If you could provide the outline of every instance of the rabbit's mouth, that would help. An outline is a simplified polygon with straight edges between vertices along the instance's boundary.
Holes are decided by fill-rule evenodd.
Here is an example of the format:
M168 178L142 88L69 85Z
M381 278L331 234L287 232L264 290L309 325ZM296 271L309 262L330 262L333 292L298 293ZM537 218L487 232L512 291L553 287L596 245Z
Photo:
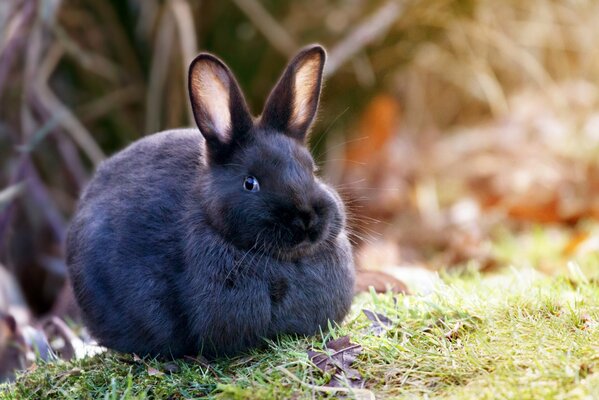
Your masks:
M288 257L293 258L297 258L310 255L316 251L325 240L329 234L329 230L326 223L322 223L317 226L310 229L297 229L292 232L287 243L284 243L282 247L284 247Z
M291 261L297 260L315 253L319 247L320 242L313 243L308 241L304 241L291 246L288 246L284 249L280 249L277 253L278 257L284 260Z

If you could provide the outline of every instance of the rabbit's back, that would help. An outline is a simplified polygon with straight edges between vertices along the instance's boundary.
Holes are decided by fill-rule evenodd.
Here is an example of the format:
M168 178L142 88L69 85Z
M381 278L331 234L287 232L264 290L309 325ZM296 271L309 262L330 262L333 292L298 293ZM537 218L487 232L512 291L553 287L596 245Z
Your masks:
M197 173L203 139L198 131L192 129L161 132L140 140L103 163L81 198L76 216L71 225L68 240L68 263L75 293L90 331L108 346L117 350L128 351L135 347L139 353L164 352L165 342L182 348L169 349L174 353L182 350L188 344L168 339L187 329L184 311L176 289L179 273L184 267L180 224L185 200Z

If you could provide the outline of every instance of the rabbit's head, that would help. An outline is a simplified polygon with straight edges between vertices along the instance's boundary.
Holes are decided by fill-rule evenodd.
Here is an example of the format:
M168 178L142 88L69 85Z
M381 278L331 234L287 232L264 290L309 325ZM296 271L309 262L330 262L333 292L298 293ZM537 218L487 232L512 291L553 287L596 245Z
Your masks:
M200 54L191 64L189 74L189 90L194 117L205 140L205 155L199 181L200 198L209 223L238 248L245 250L252 249L282 258L291 259L304 256L333 240L345 226L345 215L343 205L335 191L323 183L315 174L315 164L305 144L307 133L317 110L326 53L321 46L312 46L303 50L290 62L268 99L262 114L258 119L252 118L235 78L222 61L209 54Z

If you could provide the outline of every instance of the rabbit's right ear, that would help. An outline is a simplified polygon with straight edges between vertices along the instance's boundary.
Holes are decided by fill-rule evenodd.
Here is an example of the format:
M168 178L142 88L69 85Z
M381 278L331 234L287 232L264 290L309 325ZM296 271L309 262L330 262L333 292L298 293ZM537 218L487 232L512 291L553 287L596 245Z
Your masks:
M232 144L240 143L253 125L252 119L241 91L232 73L223 62L213 55L206 53L201 53L192 62L189 69L189 77L188 86L191 104L195 120L202 134L206 140L209 153L213 157L217 157L221 154L226 154Z
M272 128L301 141L305 140L307 132L311 125L317 111L321 89L323 71L326 58L326 53L323 47L319 45L313 45L303 49L291 60L280 79L268 98L261 119L261 124L266 127Z

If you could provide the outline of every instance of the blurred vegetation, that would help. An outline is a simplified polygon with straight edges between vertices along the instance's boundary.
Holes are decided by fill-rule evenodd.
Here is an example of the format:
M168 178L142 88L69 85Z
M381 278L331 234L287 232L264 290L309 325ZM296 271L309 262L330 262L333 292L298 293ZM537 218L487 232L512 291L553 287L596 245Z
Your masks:
M176 0L11 0L0 2L0 260L0 283L10 282L9 289L0 289L0 312L15 314L15 304L25 309L23 320L50 314L71 315L63 253L65 233L78 196L100 161L142 136L165 129L193 125L185 92L187 63L200 51L210 51L224 60L235 73L256 116L289 57L305 44L318 41L328 49L327 78L318 119L310 142L326 176L346 198L357 243L356 254L359 268L381 271L381 283L403 278L397 266L407 264L434 269L461 266L487 270L519 261L494 245L498 240L524 252L536 236L545 246L526 262L547 273L575 256L599 251L599 163L599 47L599 2L588 0L434 0L374 1Z

